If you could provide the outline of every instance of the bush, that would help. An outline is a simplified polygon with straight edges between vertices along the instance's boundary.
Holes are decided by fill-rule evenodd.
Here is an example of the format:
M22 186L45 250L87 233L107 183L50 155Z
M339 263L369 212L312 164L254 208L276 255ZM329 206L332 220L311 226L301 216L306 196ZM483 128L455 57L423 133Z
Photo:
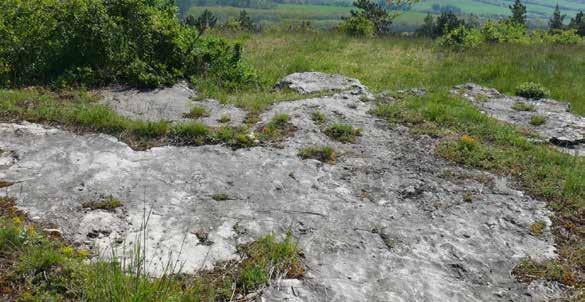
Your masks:
M471 48L475 48L483 43L483 39L482 35L480 31L476 29L471 29L461 26L448 33L439 39L439 45L443 47L448 48L455 50L462 50Z
M530 99L541 99L546 97L550 94L549 90L545 88L541 85L537 83L532 82L528 82L522 84L516 88L516 92L515 92L517 96L524 97Z
M512 42L519 43L528 43L530 42L529 38L526 34L526 27L522 24L515 23L507 21L493 22L495 21L488 21L481 30L483 37L486 42L497 43L508 43Z
M75 84L92 86L120 82L139 87L154 87L173 84L180 78L188 78L195 76L217 77L222 82L247 83L256 79L252 70L240 60L241 47L214 37L200 37L196 29L182 24L176 16L177 8L168 1L150 0L127 0L113 1L91 0L5 0L0 6L0 86L10 86L42 84L63 85Z
M353 17L345 20L341 23L339 28L341 32L345 33L352 36L367 37L373 37L376 31L374 23L369 20L366 17L360 16L356 17Z

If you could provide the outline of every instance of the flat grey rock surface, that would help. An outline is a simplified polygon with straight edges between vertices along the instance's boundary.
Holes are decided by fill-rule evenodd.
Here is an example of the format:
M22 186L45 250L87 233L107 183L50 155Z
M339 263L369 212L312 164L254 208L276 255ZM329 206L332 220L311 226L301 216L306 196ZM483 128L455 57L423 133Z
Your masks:
M529 130L536 133L544 139L561 148L562 151L582 156L585 156L585 118L569 112L569 104L549 99L533 100L520 97L507 96L494 89L487 88L474 84L463 84L455 87L452 92L462 96L467 99L475 106L487 114L499 120L513 124ZM519 102L523 103L535 109L532 111L522 111L516 110L512 107ZM531 119L535 116L540 116L545 118L545 123L541 125L535 125L531 124Z
M132 243L141 233L141 224L148 213L147 248L151 271L156 272L169 257L184 264L184 272L192 272L212 267L216 262L236 258L236 246L271 233L282 236L289 230L299 239L308 271L304 280L280 280L264 292L264 301L543 301L562 294L554 285L536 284L531 287L517 282L511 274L513 268L524 256L539 259L555 257L549 214L544 203L513 189L508 179L478 171L459 168L435 157L433 151L436 141L427 137L413 137L405 127L388 128L386 122L369 115L375 102L363 102L361 87L331 96L277 104L261 116L260 124L278 113L287 113L298 130L279 147L262 147L234 150L224 146L162 147L144 151L135 151L113 137L102 135L81 135L33 124L0 124L0 178L19 183L6 189L34 219L56 223L66 237L80 244L103 249ZM332 141L310 117L315 110L325 113L331 123L338 120L363 129L363 135L353 145ZM339 158L334 166L313 160L301 160L297 155L300 149L312 145L329 145L336 149ZM123 201L124 207L113 212L83 209L82 203L103 195L111 195ZM533 237L528 226L539 219L548 223L543 236ZM209 232L209 242L200 242L195 234L200 231ZM218 193L228 194L228 201L214 201L211 196Z
M329 74L318 72L303 72L301 73L294 73L283 78L276 86L277 88L281 89L288 88L303 94L333 91L356 89L360 92L367 90L366 87L361 84L359 80L350 78L340 75Z
M185 121L190 119L184 116L189 113L193 107L204 107L207 111L207 115L198 119L200 121L210 126L216 126L225 124L234 125L238 125L242 123L246 116L246 112L232 105L224 105L215 100L209 99L194 101L192 99L195 93L184 81L171 87L151 90L140 90L124 88L116 88L104 89L97 92L101 99L101 103L109 107L122 116L134 119L139 119L149 121ZM229 122L219 122L224 116L229 118Z

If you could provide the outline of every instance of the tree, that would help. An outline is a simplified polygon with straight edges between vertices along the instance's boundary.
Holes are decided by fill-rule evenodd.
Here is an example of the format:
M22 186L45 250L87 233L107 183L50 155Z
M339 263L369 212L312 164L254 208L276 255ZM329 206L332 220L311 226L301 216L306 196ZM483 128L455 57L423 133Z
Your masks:
M436 23L434 27L433 38L437 38L446 34L465 24L465 22L457 17L453 12L443 12L437 19Z
M575 29L580 36L585 36L585 15L583 11L580 11L575 17L571 19L569 26L569 28L574 29Z
M526 16L527 11L526 6L520 1L522 0L515 0L515 3L509 7L512 13L512 16L510 17L510 21L516 24L526 25L527 23L527 14Z
M251 31L255 29L255 26L253 21L246 11L247 10L241 10L240 14L236 20L238 23L241 29L248 31Z
M433 37L433 35L435 27L435 22L434 18L431 13L428 13L426 17L425 16L423 24L417 31L417 32L420 36L429 37Z
M397 17L397 14L391 14L387 11L386 7L394 8L399 7L403 9L406 7L410 7L413 3L419 0L386 0L383 2L375 2L371 0L355 0L352 5L357 9L351 10L351 16L344 19L344 22L349 22L352 18L357 20L352 20L352 24L365 24L364 20L365 20L374 25L375 35L382 35L390 33L390 29L394 19ZM344 26L341 27L348 27Z
M215 27L217 23L217 17L214 16L212 12L207 9L205 9L203 13L196 19L193 18L189 20L186 21L192 23L186 23L192 26L196 27L200 34L202 34L207 31L207 30Z
M562 15L558 3L557 4L554 12L549 22L549 27L551 31L557 31L561 30L565 27L564 26L563 22L566 15Z

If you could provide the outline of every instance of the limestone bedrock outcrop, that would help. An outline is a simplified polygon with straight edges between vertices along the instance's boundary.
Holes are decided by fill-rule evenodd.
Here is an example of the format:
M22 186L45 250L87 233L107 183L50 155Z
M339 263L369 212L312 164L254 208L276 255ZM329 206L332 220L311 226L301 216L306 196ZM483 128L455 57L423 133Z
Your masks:
M205 99L194 101L195 92L190 88L186 82L181 82L171 87L149 90L142 90L123 88L120 87L116 88L102 89L96 93L101 96L101 103L111 108L119 114L129 118L150 121L185 121L189 119L185 116L195 107L201 107L208 111L206 115L199 118L198 120L210 126L217 126L224 117L228 117L229 121L222 123L234 125L240 124L245 120L246 112L232 105L224 105L216 100L209 99Z
M582 156L585 156L585 117L580 116L570 113L569 104L549 99L533 100L520 97L507 96L492 88L487 88L471 83L454 87L452 92L462 96L467 99L475 106L487 114L499 120L519 126L536 133L544 139L558 147L562 151ZM531 121L534 116L539 116L544 118L544 123L539 125L534 125ZM530 110L517 110L514 106L520 102L526 104Z
M34 124L0 124L0 178L19 183L7 189L7 193L17 198L18 206L35 219L56 223L66 238L78 243L102 248L132 244L141 233L141 223L148 216L146 251L151 271L156 272L169 257L184 264L184 273L212 267L219 261L236 259L236 246L271 233L281 236L290 230L298 239L305 256L306 276L301 280L280 280L264 291L261 299L268 301L541 301L563 295L557 284L520 284L510 273L522 258L544 259L556 257L546 205L513 189L508 179L474 170L460 168L435 157L433 150L436 141L428 137L413 137L405 127L388 128L386 122L369 115L376 102L363 101L368 89L352 86L333 95L276 104L261 116L261 124L279 113L287 113L298 130L279 147L264 146L235 150L221 145L193 147L159 147L144 151L135 151L111 136L94 134L80 135ZM344 122L363 129L363 135L353 145L333 141L322 132L324 126L312 122L311 114L318 110L325 114L329 123ZM338 162L334 165L298 158L299 149L315 145L331 145L338 153ZM84 209L81 204L105 193L123 201L123 207L112 212ZM542 220L548 225L541 237L530 235L529 224ZM229 200L214 201L212 194L225 193ZM209 234L204 243L196 236L200 231Z

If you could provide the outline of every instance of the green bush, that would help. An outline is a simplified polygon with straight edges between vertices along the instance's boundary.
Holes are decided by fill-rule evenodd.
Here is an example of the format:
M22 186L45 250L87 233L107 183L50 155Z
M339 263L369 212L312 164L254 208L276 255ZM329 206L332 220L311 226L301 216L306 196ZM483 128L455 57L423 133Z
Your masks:
M546 97L551 94L550 93L548 89L537 83L532 82L528 82L520 85L516 88L516 95L519 96L531 99L541 99Z
M375 24L369 20L365 17L361 16L357 16L355 17L349 18L345 20L340 24L339 29L342 32L352 36L369 37L373 37L376 31Z
M5 0L0 5L0 85L5 86L48 84L63 86L72 84L93 86L111 83L125 83L139 87L154 87L174 84L179 78L189 78L193 76L208 77L227 83L232 87L234 82L248 84L256 79L254 72L241 60L241 46L232 44L216 37L200 36L195 28L183 25L177 17L176 7L171 2L164 0L125 0L113 1L91 0Z
M526 27L522 24L515 23L507 21L493 22L495 21L488 21L481 30L483 37L486 42L497 43L530 43L529 38L526 34Z
M471 29L461 26L441 37L439 40L439 45L443 47L448 48L455 50L462 50L471 48L475 48L483 43L483 37L480 31L476 29Z
M352 142L352 143L356 141L357 137L362 135L362 129L354 129L352 125L348 124L339 123L335 123L327 128L324 133L331 138L341 142Z

